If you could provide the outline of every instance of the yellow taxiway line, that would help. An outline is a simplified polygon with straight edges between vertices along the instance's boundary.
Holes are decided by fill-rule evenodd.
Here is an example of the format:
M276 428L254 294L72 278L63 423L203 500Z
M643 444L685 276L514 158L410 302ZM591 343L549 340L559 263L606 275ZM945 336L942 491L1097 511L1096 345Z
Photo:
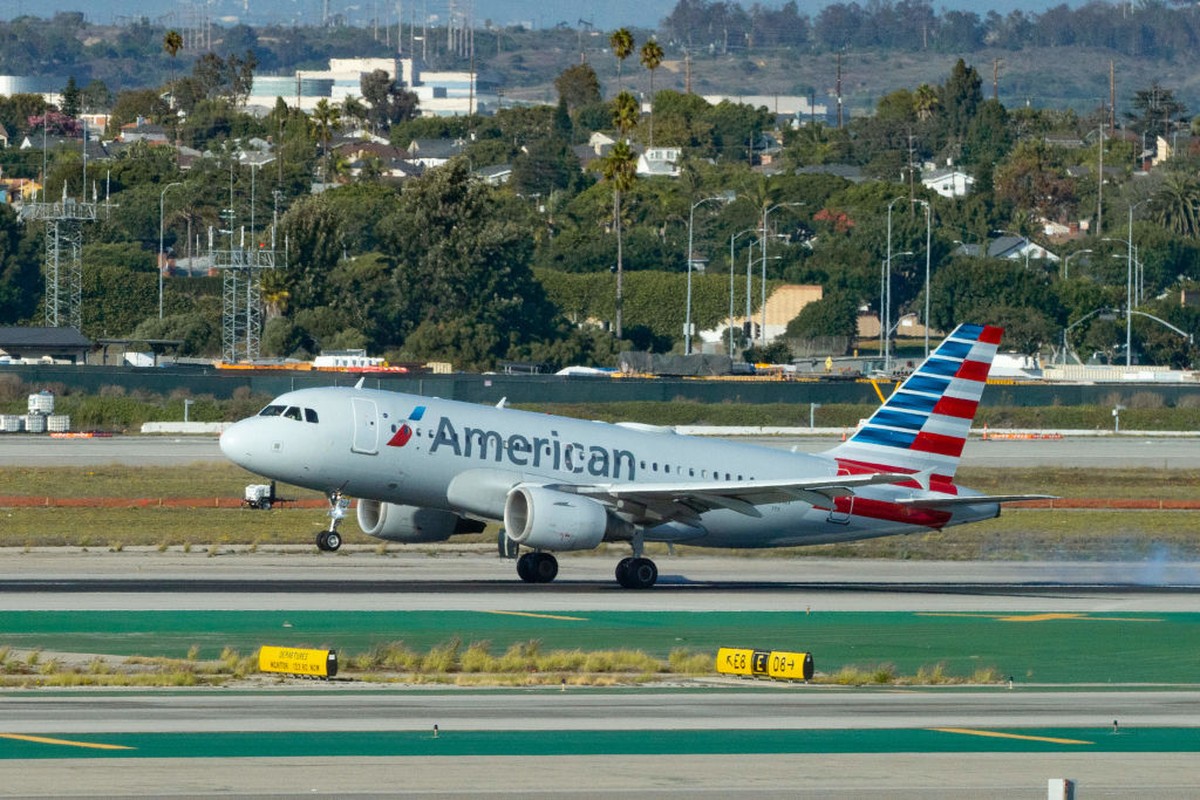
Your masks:
M527 612L500 610L487 610L482 613L546 619L568 621L587 621L586 618Z
M961 728L932 728L933 731L974 736L1032 741L1060 744L1087 745L1095 744L1090 741L1051 737L1016 734Z
M132 750L137 748L127 746L99 743L84 742L29 735L6 733L0 733L0 739L6 739L45 744L60 745L90 749L109 750Z

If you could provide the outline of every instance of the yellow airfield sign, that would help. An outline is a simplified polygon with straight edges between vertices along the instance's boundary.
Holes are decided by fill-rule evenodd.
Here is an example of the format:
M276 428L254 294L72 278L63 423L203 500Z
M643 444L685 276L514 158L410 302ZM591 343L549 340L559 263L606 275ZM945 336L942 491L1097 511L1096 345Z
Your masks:
M261 672L290 674L311 677L334 677L337 673L337 658L336 651L328 650L270 646L263 645L259 652L259 668Z

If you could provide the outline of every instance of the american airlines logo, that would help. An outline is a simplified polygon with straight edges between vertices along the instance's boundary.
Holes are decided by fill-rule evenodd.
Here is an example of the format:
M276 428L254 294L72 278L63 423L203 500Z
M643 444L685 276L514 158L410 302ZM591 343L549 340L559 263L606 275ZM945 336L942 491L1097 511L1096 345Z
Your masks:
M562 440L556 431L550 431L549 436L528 436L518 433L505 435L493 430L465 426L460 433L449 418L442 416L428 448L431 454L447 450L457 457L510 464L519 467L550 469L581 475L632 480L636 477L636 459L632 451ZM387 444L394 447L403 447L414 435L411 426L404 424ZM426 407L418 407L408 419L419 422Z
M413 428L406 423L402 425L388 442L388 446L397 447L402 447L407 444L413 434ZM417 406L407 419L415 422L421 420L426 410L426 406Z

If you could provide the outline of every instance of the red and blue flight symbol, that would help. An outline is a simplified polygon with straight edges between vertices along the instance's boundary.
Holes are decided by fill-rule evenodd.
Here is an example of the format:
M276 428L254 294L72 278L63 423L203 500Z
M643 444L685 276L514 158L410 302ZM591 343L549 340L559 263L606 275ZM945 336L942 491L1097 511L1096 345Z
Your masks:
M388 446L395 447L404 447L413 435L413 428L407 424L401 424L398 430L387 443ZM407 418L410 421L415 422L421 420L426 410L426 406L417 406Z

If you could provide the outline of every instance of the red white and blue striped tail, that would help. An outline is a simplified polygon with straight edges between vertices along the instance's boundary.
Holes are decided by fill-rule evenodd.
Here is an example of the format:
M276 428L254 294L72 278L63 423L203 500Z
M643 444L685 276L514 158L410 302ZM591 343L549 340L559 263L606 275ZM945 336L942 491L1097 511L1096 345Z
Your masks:
M868 469L874 471L928 472L935 483L952 481L1003 332L1000 327L963 324L958 326L900 386L850 439L827 453L853 474Z

